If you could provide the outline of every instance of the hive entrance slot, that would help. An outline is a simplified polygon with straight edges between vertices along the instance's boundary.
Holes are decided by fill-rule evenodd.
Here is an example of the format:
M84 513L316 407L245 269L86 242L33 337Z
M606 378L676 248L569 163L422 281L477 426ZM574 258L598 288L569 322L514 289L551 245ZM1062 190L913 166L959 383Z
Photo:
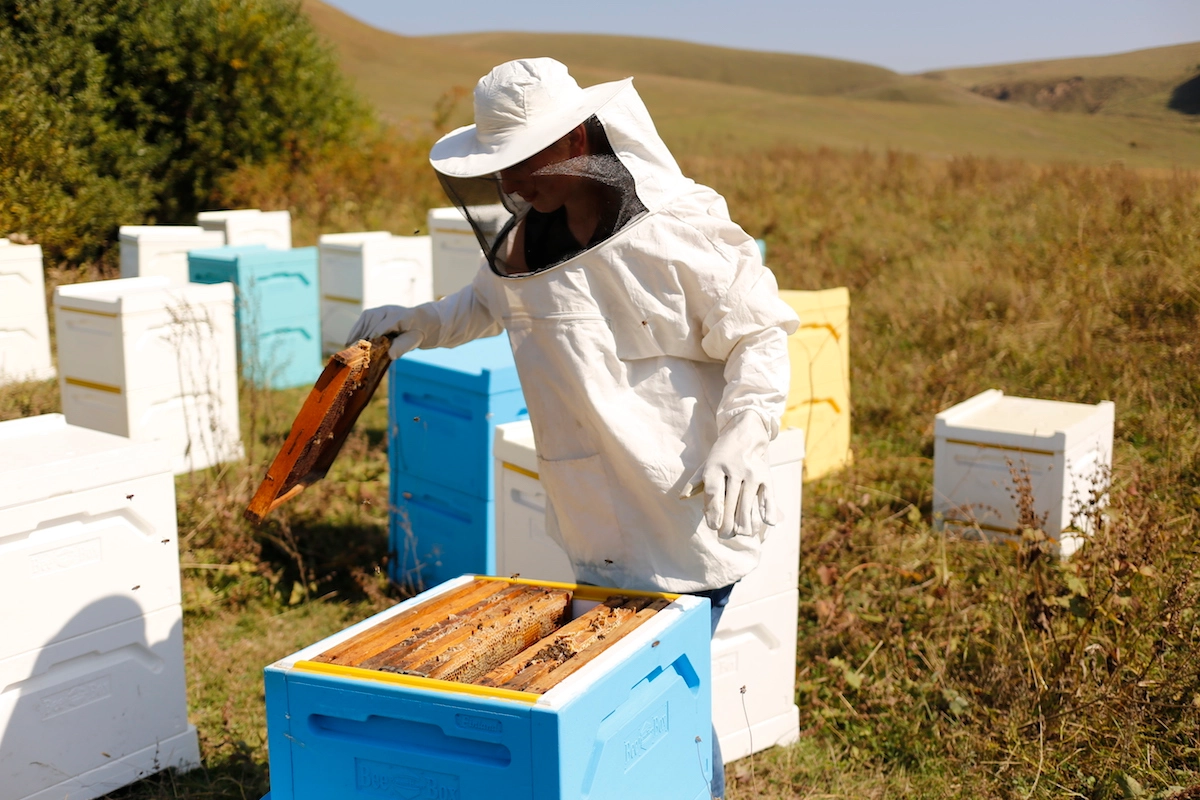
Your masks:
M503 744L449 735L439 725L371 714L364 721L319 714L309 716L310 727L316 733L345 741L365 744L375 747L383 747L414 755L423 755L467 761L491 767L507 767L512 761L511 751Z

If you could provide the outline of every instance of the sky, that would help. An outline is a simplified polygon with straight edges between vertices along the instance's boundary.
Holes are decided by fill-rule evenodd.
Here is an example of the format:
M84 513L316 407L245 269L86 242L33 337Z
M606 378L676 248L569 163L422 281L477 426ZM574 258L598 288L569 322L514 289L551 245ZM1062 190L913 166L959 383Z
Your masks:
M736 48L825 56L874 64L909 73L940 68L1114 53L1200 40L1200 0L864 0L615 0L583 2L576 0L457 0L450 2L375 0L324 0L355 17L380 28L409 36L487 31L604 33L674 39Z

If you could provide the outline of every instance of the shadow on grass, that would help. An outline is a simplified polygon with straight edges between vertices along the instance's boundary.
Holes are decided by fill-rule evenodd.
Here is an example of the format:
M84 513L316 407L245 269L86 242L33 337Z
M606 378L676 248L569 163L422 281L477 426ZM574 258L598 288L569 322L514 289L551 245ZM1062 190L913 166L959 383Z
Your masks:
M263 561L268 563L278 577L278 589L284 599L301 595L311 598L334 596L347 602L379 601L383 595L394 596L386 581L389 544L386 528L363 522L340 523L327 519L299 517L282 524L269 524L260 530Z
M248 753L237 753L231 758L226 758L211 766L204 766L182 774L172 770L164 770L105 796L113 800L257 800L265 795L269 789L268 764L255 761Z

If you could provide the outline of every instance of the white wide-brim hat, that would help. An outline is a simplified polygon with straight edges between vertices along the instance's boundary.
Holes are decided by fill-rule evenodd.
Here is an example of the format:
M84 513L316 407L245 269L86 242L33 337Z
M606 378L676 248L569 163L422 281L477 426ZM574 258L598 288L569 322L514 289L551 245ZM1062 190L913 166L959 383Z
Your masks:
M521 162L548 147L595 114L623 89L631 84L632 78L581 88L569 74L565 65L551 58L533 58L507 62L494 68L478 82L474 91L474 124L460 128L442 137L431 149L430 162L438 172L452 177L469 178L492 174Z

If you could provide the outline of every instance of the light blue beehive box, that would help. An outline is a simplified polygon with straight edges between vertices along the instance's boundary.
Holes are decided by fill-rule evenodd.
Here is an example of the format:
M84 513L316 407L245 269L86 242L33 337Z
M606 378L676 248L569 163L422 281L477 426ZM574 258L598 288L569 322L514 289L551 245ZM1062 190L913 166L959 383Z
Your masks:
M267 667L264 671L272 800L317 800L385 797L448 800L708 800L711 771L710 613L708 599L675 595L672 603L545 694L538 695L315 662L310 659L361 632L424 601L460 587L472 579L468 576L447 582ZM575 592L573 617L620 590L570 586Z
M231 282L235 285L239 359L243 376L258 385L276 389L313 385L324 366L321 351L317 247L277 250L261 245L240 246L195 250L188 253L189 281L197 283Z
M393 581L410 586L431 586L465 573L491 573L495 572L494 493L492 447L496 425L528 418L527 410L507 337L503 335L474 341L459 347L412 351L391 366L389 376L389 427L388 440L391 496L389 568Z

